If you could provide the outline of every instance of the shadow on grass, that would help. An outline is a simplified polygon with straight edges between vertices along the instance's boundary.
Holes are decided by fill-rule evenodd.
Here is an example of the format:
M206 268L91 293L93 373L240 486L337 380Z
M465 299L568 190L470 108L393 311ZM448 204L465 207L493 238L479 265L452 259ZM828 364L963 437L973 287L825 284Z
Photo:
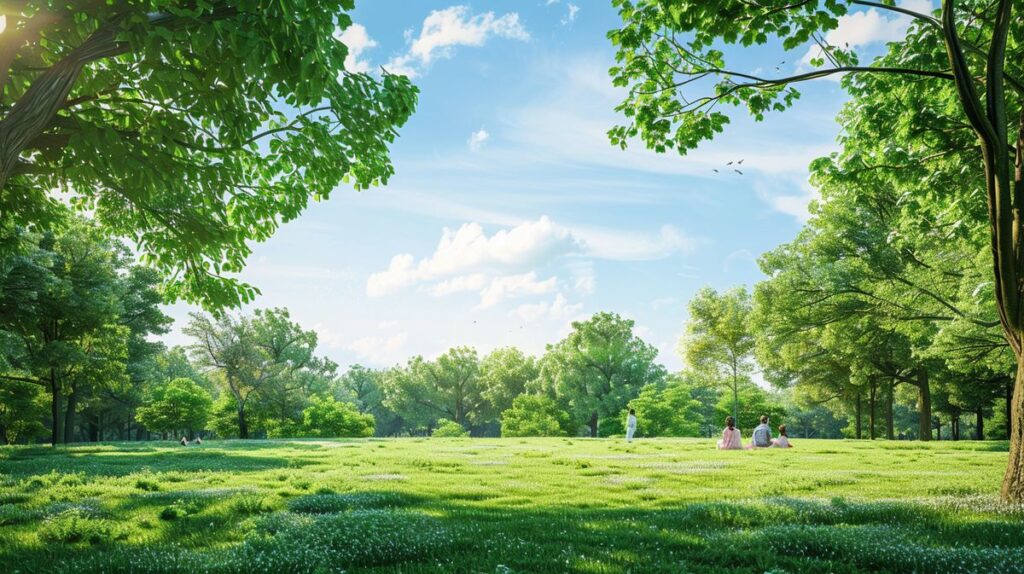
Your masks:
M71 473L84 473L86 477L101 476L122 476L146 470L157 472L233 471L247 472L292 467L300 467L317 462L295 457L267 457L236 454L229 449L204 449L200 447L189 447L180 450L145 448L106 450L90 450L39 448L21 449L5 458L0 458L0 473L18 478L52 472ZM246 452L254 450L249 447Z
M991 501L957 499L924 504L905 502L858 502L780 498L732 502L700 503L654 509L552 507L512 509L490 501L468 503L449 496L434 498L392 490L313 494L292 498L273 511L244 497L273 495L236 493L218 503L211 500L184 511L184 515L167 524L149 525L154 532L145 545L130 544L116 539L43 545L25 541L0 547L0 563L19 564L23 572L274 572L437 572L569 572L573 573L784 572L1024 572L1024 523L1018 510L995 507ZM154 492L153 500L167 498Z

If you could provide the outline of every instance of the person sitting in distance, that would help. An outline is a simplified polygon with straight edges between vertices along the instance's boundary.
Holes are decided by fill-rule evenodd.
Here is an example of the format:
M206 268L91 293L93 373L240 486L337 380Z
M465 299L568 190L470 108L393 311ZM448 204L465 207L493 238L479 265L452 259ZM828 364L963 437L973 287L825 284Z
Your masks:
M194 444L199 445L203 444L202 443L202 441L201 437L197 437L195 441L194 440Z
M180 442L181 446L188 446L188 441L186 437L182 436L179 442Z
M741 433L739 429L735 428L735 419L731 416L726 416L725 425L721 439L717 444L718 449L723 450L737 450L743 448L741 437Z
M772 441L772 447L779 448L791 448L792 446L788 439L788 436L785 423L778 427L779 434L780 436Z
M763 448L772 446L772 438L770 428L768 424L769 420L768 416L762 415L760 418L760 423L754 430L752 434L752 439L751 446L754 448Z

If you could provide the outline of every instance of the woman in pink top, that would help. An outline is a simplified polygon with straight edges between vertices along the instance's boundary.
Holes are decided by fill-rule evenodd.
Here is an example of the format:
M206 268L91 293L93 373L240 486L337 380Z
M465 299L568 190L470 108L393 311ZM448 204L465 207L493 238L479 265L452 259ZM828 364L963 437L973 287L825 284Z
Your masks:
M731 416L726 417L726 427L723 431L722 438L717 444L719 450L742 449L741 431L735 427L735 419Z
M787 432L785 424L779 426L779 431L780 435L777 439L773 439L772 443L772 447L779 448L791 448L792 446L789 441Z

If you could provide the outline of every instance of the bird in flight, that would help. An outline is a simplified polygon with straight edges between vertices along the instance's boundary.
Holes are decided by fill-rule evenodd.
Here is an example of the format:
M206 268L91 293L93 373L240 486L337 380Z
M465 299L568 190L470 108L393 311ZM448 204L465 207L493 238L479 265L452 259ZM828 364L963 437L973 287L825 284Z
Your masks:
M743 172L739 171L741 170L735 169L734 170L735 172L740 175L743 175Z

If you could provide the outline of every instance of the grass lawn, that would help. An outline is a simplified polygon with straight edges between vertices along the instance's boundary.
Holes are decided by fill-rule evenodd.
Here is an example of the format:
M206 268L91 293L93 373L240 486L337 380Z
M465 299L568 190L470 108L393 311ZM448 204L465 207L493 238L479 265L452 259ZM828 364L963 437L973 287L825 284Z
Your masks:
M213 441L188 449L163 443L118 443L66 448L0 447L0 572L35 572L481 572L677 573L686 572L1024 572L1024 508L1001 506L996 494L1007 457L1005 442L897 443L858 441L797 441L795 449L717 452L711 439L643 439L631 445L607 439L371 439L350 441Z

